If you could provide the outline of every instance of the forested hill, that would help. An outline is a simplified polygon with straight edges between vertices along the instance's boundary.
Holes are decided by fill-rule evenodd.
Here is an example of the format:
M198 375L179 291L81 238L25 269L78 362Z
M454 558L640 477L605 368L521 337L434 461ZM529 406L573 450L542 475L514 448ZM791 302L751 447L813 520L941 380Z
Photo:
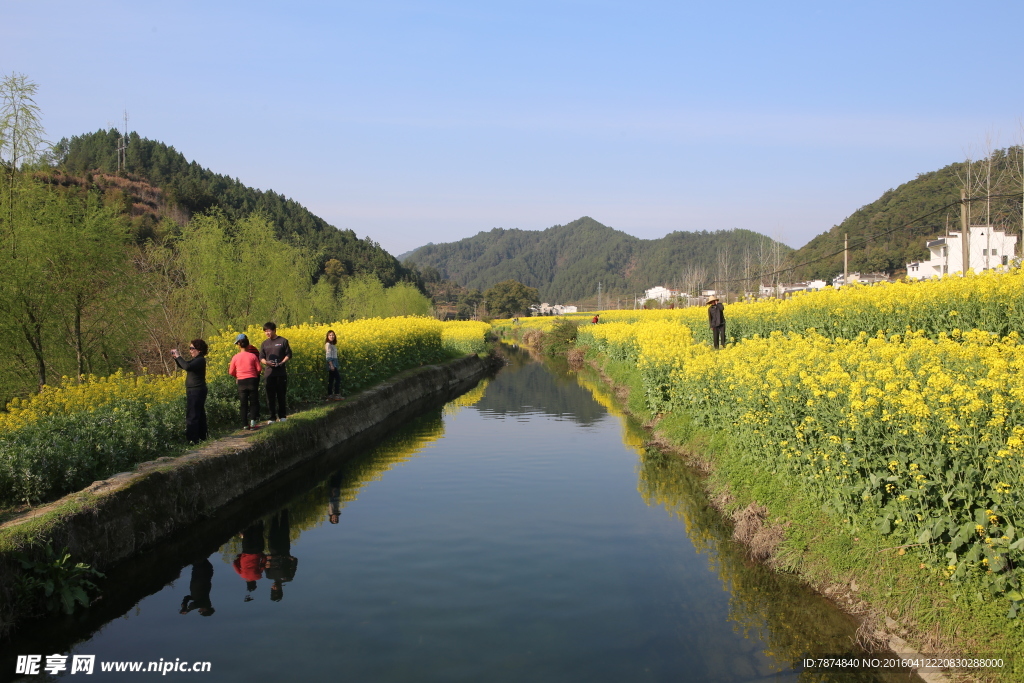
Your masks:
M675 232L656 240L643 240L606 226L586 216L565 225L557 225L542 231L496 228L456 242L423 246L408 254L403 263L414 264L422 271L430 267L437 269L440 276L465 286L483 290L503 280L514 279L539 290L542 300L554 303L564 303L595 295L599 281L605 292L633 294L657 285L682 286L695 278L703 284L712 281L720 269L719 253L726 255L731 276L741 267L745 255L752 260L772 242L767 237L747 230L705 232ZM792 250L780 244L783 255Z
M798 275L828 279L843 271L843 254L817 260L843 249L844 235L848 234L850 242L850 271L900 273L908 263L927 258L926 240L945 234L948 225L950 230L960 230L959 206L940 211L946 205L959 200L961 189L969 182L968 197L985 197L987 180L991 176L991 195L1014 194L1009 198L992 200L988 217L984 200L971 203L971 225L993 224L1020 233L1021 224L1020 179L1021 147L1012 147L1004 150L995 150L991 156L991 174L988 160L953 163L939 170L920 174L917 178L888 191L875 201L859 209L840 224L815 238L791 255L793 265L817 261L796 271ZM864 242L866 238L891 230L891 234ZM920 221L913 220L932 212L937 212Z
M259 211L273 223L277 237L288 241L315 257L318 272L323 272L325 264L333 258L341 263L345 271L336 275L376 274L387 287L404 279L413 279L413 274L372 240L358 238L353 231L336 229L295 201L277 193L247 187L237 179L215 173L186 158L172 147L160 142L143 138L133 131L128 137L126 168L128 175L143 179L163 190L168 201L190 216L218 208L234 220ZM62 139L56 147L57 163L67 173L79 176L94 172L113 174L117 171L117 143L120 133L113 129Z

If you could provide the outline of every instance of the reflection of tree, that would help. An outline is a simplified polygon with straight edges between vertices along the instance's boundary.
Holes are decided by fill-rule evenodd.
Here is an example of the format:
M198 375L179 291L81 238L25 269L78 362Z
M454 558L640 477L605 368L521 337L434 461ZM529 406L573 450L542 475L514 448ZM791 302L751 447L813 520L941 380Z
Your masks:
M606 413L605 409L595 401L591 393L578 385L574 377L564 372L552 371L548 364L533 361L526 352L505 349L508 364L491 382L484 397L476 406L479 410L502 415L514 415L538 411L553 416L566 418L583 425L590 425L601 419Z
M734 623L734 629L748 638L758 638L769 645L764 653L781 667L799 667L801 659L809 654L863 654L853 644L855 625L852 619L838 610L826 600L808 589L794 576L776 572L748 558L742 546L732 541L730 525L707 502L707 495L698 476L677 457L650 450L641 455L638 488L647 505L659 505L683 521L688 535L697 552L708 554L710 566L717 573L730 597L730 618ZM872 672L843 672L841 681L866 681L889 680ZM833 680L834 674L819 674L804 670L800 681Z

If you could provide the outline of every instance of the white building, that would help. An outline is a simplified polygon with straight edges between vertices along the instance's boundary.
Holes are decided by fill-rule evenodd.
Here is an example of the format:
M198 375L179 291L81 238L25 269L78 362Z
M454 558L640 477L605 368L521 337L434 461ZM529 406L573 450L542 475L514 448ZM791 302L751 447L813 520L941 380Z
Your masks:
M968 267L978 272L1008 265L1015 254L1017 236L1006 234L1003 230L987 226L972 226L969 230L969 258ZM926 245L930 252L930 260L907 264L907 277L911 279L925 279L950 273L960 273L963 269L962 231L954 231L947 236L928 241Z
M789 283L781 283L777 286L761 285L759 289L759 296L763 298L768 297L780 297L797 292L810 292L823 290L829 285L823 280L812 280L812 281Z
M531 309L538 315L546 316L559 315L578 312L576 306L541 303L540 305L531 307Z
M858 284L867 285L876 284L880 282L891 282L891 278L883 273L874 273L862 274L858 272L849 273L848 284ZM833 278L833 286L838 288L847 284L842 273Z
M645 290L643 297L637 300L637 303L642 304L651 299L664 303L668 301L676 298L683 294L678 290L674 290L661 286L658 286Z

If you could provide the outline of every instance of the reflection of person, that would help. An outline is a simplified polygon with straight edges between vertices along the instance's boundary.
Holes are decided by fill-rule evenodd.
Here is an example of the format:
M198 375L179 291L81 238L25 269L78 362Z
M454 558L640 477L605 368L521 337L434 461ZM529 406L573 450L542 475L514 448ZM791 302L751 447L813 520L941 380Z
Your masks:
M262 578L263 572L266 566L266 556L264 552L264 525L262 520L257 520L239 534L242 540L242 551L233 562L234 569L246 582L247 593L250 593L255 590L257 581ZM251 595L246 595L245 601L253 600Z
M725 338L725 327L726 323L724 313L724 308L717 297L713 297L707 301L708 307L709 325L712 331L713 339L713 345L715 349L724 348L726 343Z
M340 483L342 474L340 470L330 478L328 485L329 487L329 501L328 510L329 520L331 524L338 524L340 517Z
M261 368L257 355L251 352L249 341L246 335L240 333L236 338L235 343L240 350L231 358L228 373L237 379L237 389L240 402L240 418L244 429L254 429L259 418L259 397L258 393Z
M269 420L272 422L278 419L285 420L286 414L287 372L286 365L292 354L288 340L276 334L276 324L268 321L263 327L266 338L260 348L260 361L264 367L265 386L268 400Z
M211 603L212 578L214 569L208 558L192 564L191 578L189 586L190 594L185 596L180 606L180 614L186 614L194 610L198 610L199 614L205 617L213 615L215 611Z
M337 342L336 334L333 330L329 330L326 335L325 344L325 356L327 375L327 398L330 400L341 400L339 366L337 348L336 344Z
M185 360L175 348L170 352L177 365L186 371L185 387L186 391L186 437L190 444L195 444L207 438L208 433L205 406L208 391L206 381L206 354L208 350L206 342L201 339L195 339L190 342L189 351L191 355L191 360Z
M266 561L266 577L273 581L270 596L272 601L280 601L283 597L283 584L293 580L297 569L297 559L290 554L290 528L288 510L283 509L271 518L267 536L268 546L268 553Z

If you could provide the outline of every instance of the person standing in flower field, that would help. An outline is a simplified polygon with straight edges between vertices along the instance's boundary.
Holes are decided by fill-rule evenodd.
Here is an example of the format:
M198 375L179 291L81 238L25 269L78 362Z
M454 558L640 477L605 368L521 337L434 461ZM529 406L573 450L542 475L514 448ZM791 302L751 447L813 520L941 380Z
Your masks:
M287 379L287 372L286 365L292 355L288 340L276 334L276 324L268 321L263 327L266 338L260 348L260 361L264 368L265 385L268 401L269 421L285 420L287 416L286 407Z
M715 349L724 348L726 343L725 338L725 324L724 307L716 296L708 300L708 307L709 325L711 329L713 337L713 345Z
M195 339L190 342L189 351L192 360L187 360L181 356L177 349L171 349L170 353L178 366L186 371L185 387L186 391L186 437L190 444L195 444L207 438L208 433L205 406L208 390L206 382L206 355L209 348L203 339Z
M339 364L336 344L337 340L336 334L333 330L329 330L326 335L325 344L325 353L326 367L328 375L327 380L327 396L328 400L341 400Z
M239 334L236 338L235 343L240 349L231 359L228 374L236 378L238 395L240 400L240 419L243 425L243 429L251 430L256 428L256 424L259 418L259 380L261 372L261 365L255 349L250 346L248 337L244 334Z

